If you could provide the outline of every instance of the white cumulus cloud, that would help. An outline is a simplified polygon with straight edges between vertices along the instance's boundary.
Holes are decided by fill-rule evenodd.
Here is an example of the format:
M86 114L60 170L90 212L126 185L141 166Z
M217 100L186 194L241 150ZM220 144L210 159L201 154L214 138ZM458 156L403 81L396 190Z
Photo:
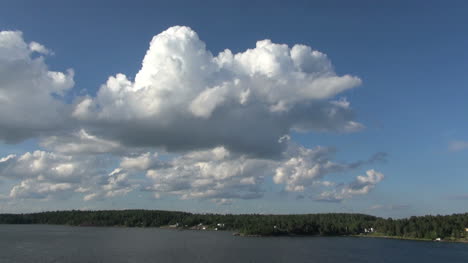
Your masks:
M44 46L35 42L28 43L24 41L22 33L18 31L0 31L0 141L14 142L64 128L70 109L63 103L62 96L74 86L73 71L62 72L50 71L44 61L44 56L34 56L34 54L46 54L51 53Z
M354 131L362 129L362 125L353 120L353 113L347 100L337 101L333 99L336 95L360 85L361 81L358 77L347 75L340 76L335 73L331 63L326 55L305 45L295 45L291 47L266 40L258 41L255 48L234 54L228 49L215 56L209 51L193 29L176 25L155 36L143 60L142 67L133 80L122 73L111 76L94 97L88 96L75 106L73 117L93 126L98 134L122 142L127 145L148 145L165 147L169 150L195 150L201 148L210 148L222 145L231 151L259 156L279 155L285 146L277 140L294 129L304 131L318 130L323 131Z
M105 183L103 176L108 165L106 160L97 158L94 156L75 156L37 150L33 152L28 152L18 156L14 155L10 155L6 157L0 158L0 177L19 182L11 189L9 197L14 198L48 198L56 195L65 193L70 195L74 192L87 192L90 188L94 188L98 185Z
M263 194L263 183L266 176L270 175L274 165L274 161L249 158L242 155L234 155L230 153L223 147L218 147L208 150L191 152L176 158L171 161L164 167L148 170L146 176L152 180L152 184L146 190L153 191L159 195L164 194L176 195L183 199L206 199L218 202L221 200L260 198Z
M1 199L45 199L78 195L86 201L124 196L133 191L151 191L154 197L175 196L182 199L197 199L210 200L220 204L230 204L236 199L248 199L261 198L270 180L288 192L300 192L317 200L338 201L368 193L385 178L382 173L371 170L347 184L337 179L330 179L329 175L348 172L386 158L384 153L378 153L367 160L348 163L334 161L334 148L323 147L309 148L293 144L290 132L354 132L363 129L364 125L355 120L352 106L343 93L360 85L361 81L357 76L338 75L327 55L308 46L279 44L267 39L258 41L251 49L236 53L228 49L213 55L192 28L176 25L153 37L137 74L131 77L121 73L110 76L94 95L85 95L66 101L65 96L74 86L74 71L58 72L49 70L44 59L53 52L38 42L26 42L19 31L0 31L0 141L13 143L29 138L38 138L42 150L0 157L0 178L15 182L8 194L1 194Z

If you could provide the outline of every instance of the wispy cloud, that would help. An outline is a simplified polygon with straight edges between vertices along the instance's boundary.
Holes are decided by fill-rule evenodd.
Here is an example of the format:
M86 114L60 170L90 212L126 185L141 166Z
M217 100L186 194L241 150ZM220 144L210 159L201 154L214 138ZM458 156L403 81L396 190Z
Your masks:
M461 194L457 195L453 195L448 197L449 200L468 200L468 194Z
M468 149L468 141L457 140L449 143L449 150L452 151L456 152L457 151L462 151Z
M377 205L373 205L368 208L370 210L391 210L393 211L406 210L411 208L411 205L407 204L392 204L388 205L376 204Z

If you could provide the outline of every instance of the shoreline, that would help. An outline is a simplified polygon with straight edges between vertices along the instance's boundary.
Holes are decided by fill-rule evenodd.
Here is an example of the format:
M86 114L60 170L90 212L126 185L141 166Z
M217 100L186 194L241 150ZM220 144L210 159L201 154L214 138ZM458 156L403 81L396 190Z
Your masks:
M429 242L452 243L463 243L468 244L468 240L453 240L447 239L438 241L429 239L417 238L406 237L398 236L373 235L304 235L292 234L268 235L264 235L252 234L254 235L239 233L241 232L233 232L233 236L248 237L342 237L365 238L373 238L390 239L399 240L414 241Z
M152 228L172 230L183 231L191 231L214 232L230 232L234 236L243 237L260 238L275 237L279 238L284 237L294 237L298 238L303 237L342 237L365 238L375 238L386 239L403 240L410 241L429 242L452 243L459 243L468 244L468 240L463 240L443 239L439 241L430 239L416 238L397 236L373 235L305 235L291 234L285 233L277 235L244 234L235 230L225 229L220 229L216 230L211 228L203 229L184 228L180 228L172 227L167 225L154 227L138 226L133 227L131 226L119 225L107 226L87 224L76 225L60 224L0 224L1 225L51 225L58 226L81 227L85 228L90 227L95 227L104 228L108 227L125 228Z
M394 236L376 235L349 235L349 237L364 238L375 238L390 239L403 240L412 241L431 242L450 243L468 243L468 240L449 240L451 239L436 240L420 238L415 238L399 236Z
M165 229L204 231L228 231L236 236L249 237L310 237L314 236L333 237L368 237L405 240L468 243L468 213L460 214L412 217L402 219L382 218L369 215L353 213L297 214L283 215L267 214L196 214L185 212L157 210L144 210L108 210L86 211L73 210L69 211L54 211L25 214L0 214L0 223L11 224L48 224L93 227L134 227L138 228L153 227ZM436 240L421 238L413 238L413 236L424 237L429 237ZM397 233L401 236L393 235Z
M451 243L461 243L468 244L468 240L460 240L462 239L455 240L451 239L439 240L440 241L435 240L419 238L415 238L398 236L373 235L302 235L292 234L270 235L262 235L252 234L254 235L239 233L241 232L233 232L233 236L248 237L342 237L365 238L374 238L389 239L400 240L413 241L428 242Z

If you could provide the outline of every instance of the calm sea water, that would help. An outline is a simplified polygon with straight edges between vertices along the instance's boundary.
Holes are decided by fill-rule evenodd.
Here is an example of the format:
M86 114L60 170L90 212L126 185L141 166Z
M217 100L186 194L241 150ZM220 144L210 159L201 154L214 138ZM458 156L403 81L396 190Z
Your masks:
M288 237L266 238L237 237L228 232L196 231L182 231L152 228L76 227L40 225L0 225L0 262L205 262L221 262L225 263L238 262L361 262L435 262L468 262L468 244L426 242L363 238L333 237Z

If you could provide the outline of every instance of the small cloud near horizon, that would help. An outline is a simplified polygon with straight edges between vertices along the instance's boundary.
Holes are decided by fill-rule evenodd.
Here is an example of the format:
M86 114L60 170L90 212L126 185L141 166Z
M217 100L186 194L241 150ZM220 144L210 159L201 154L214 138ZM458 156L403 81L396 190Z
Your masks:
M387 205L377 204L369 207L369 210L393 210L391 211L400 210L405 210L411 208L411 205L407 204L399 204Z
M451 141L449 144L449 147L448 147L450 151L455 152L462 151L468 149L468 141L456 140L455 141Z

